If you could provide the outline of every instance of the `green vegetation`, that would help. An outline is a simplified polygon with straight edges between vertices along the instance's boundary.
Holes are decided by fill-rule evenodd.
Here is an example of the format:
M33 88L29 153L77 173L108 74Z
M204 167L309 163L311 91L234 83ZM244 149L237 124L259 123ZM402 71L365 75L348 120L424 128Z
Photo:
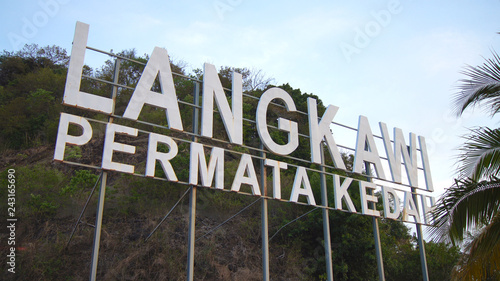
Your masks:
M32 45L17 53L4 52L0 57L0 126L0 185L7 186L7 169L16 169L16 217L20 220L16 231L17 263L16 274L5 276L14 280L83 280L88 279L96 204L95 193L70 242L71 233L79 215L94 186L98 186L99 172L52 161L56 133L68 61L65 51L57 47L40 47ZM184 280L187 251L187 197L181 200L178 206L148 241L144 240L185 192L186 186L166 181L109 172L108 176L98 272L98 280ZM201 280L260 280L262 275L260 219L260 203L256 203L215 231L206 233L258 198L205 188L198 188L196 234L195 277ZM309 211L313 207L269 200L269 236L276 234L270 242L270 270L272 280L326 280L321 210L317 209L286 227L281 227ZM329 211L335 280L377 280L377 271L371 218L360 215ZM380 219L381 239L387 280L421 280L420 260L415 240L406 226L398 221ZM449 280L452 268L459 258L458 248L441 243L428 242L426 246L430 280ZM83 147L67 147L65 159L98 166L102 145L103 127L95 127L95 139ZM245 90L259 97L272 80L264 77L261 72L242 68ZM134 88L143 69L143 65L124 61L120 69L119 83ZM174 81L180 101L193 102L193 84L184 78L175 76ZM114 60L110 59L99 69L84 68L84 74L111 81ZM306 101L309 95L285 83L279 87L291 94L299 110L307 111ZM93 94L107 95L112 91L105 84L88 79L82 79L82 89ZM152 107L146 107L139 120L166 125L164 112ZM189 159L177 157L171 161L180 181L187 181ZM225 164L227 187L238 165L238 154L229 152ZM118 92L116 114L122 114L132 91L124 88ZM251 125L245 124L244 143L252 147L258 147L258 137ZM282 173L283 194L290 194L295 169L288 169ZM192 108L181 104L182 119L186 122L184 130L191 131ZM244 104L245 117L254 121L256 101L249 101ZM300 149L292 156L308 159L309 143L301 138ZM106 121L106 116L64 107L65 112L76 112L80 115ZM171 63L174 72L201 79L201 72L185 73L181 63ZM269 113L271 118L281 115L307 124L307 118L278 111ZM138 56L133 49L119 54L140 62L147 62L147 56ZM222 67L220 72L224 86L230 88L230 67ZM227 139L220 119L216 113L215 131L218 138ZM135 139L138 155L147 147L147 140L141 135ZM135 123L134 126L161 133L179 134L168 130ZM310 176L311 186L318 186L320 180L318 174ZM132 160L143 170L145 160L134 156ZM179 153L189 149L188 143L178 142ZM329 204L333 205L332 183L328 183ZM352 155L343 155L347 167L352 166ZM353 192L352 197L359 210L359 193ZM7 211L7 200L0 200L0 210ZM271 133L276 140L284 137L277 130ZM158 163L156 177L165 177ZM7 198L7 189L1 188L0 198ZM318 98L319 115L323 113L324 107ZM249 151L244 147L232 147L237 151ZM2 263L1 270L6 273L6 264ZM152 88L159 90L159 83Z
M466 141L460 150L458 171L455 184L447 190L439 202L435 214L437 221L434 235L440 238L448 239L456 245L461 245L464 251L456 268L453 273L454 280L500 280L500 156L499 152L500 144L500 128L480 127L472 130L469 135L465 136ZM490 111L492 116L496 115L500 109L500 56L493 52L493 58L489 59L482 65L476 67L470 66L463 73L468 77L462 80L460 91L455 97L456 112L459 117L465 110L479 105Z

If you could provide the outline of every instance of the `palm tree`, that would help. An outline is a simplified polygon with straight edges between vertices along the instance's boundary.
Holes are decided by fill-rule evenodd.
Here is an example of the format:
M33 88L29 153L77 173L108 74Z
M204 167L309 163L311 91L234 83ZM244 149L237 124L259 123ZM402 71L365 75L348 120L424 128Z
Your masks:
M460 92L455 95L454 100L457 115L461 115L468 107L479 105L484 102L483 106L488 106L492 116L500 111L500 56L493 51L493 58L487 59L483 65L477 67L467 66L463 74L469 77L468 79L462 79L461 81Z
M458 159L458 175L454 185L447 189L439 201L434 212L435 228L430 231L433 236L450 241L454 244L462 243L464 254L454 270L453 280L500 280L500 129L491 129L487 127L480 127L472 130L465 138L465 144L461 147ZM469 78L461 80L460 91L454 98L457 116L463 114L466 109L476 106L485 107L493 116L500 111L500 57L493 52L493 58L489 59L482 65L476 67L468 66L463 73Z

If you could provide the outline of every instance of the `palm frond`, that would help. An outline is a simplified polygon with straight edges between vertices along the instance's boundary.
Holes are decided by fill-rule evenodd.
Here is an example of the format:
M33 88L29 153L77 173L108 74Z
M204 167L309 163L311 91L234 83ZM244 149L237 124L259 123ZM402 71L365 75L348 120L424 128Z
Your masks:
M493 58L487 59L483 65L475 67L468 65L463 73L470 78L460 80L459 92L454 96L453 100L457 116L461 115L467 108L479 105L484 101L484 106L490 110L492 115L493 115L500 111L500 56L495 52L493 52Z
M500 129L491 129L486 127L482 127L477 129L473 129L469 135L465 137L466 141L460 149L463 152L458 156L459 165L460 165L458 170L461 178L471 178L478 181L482 178L494 177L499 175L500 171Z
M500 179L493 178L489 181L477 182L471 179L467 179L459 181L447 190L439 200L433 214L435 228L430 229L430 233L433 238L443 241L447 239L455 245L464 239L464 235L468 229L483 225L488 225L494 217L498 214L500 206Z
M454 280L498 280L500 277L500 213L498 213L487 226L482 229L479 235L475 237L465 250L465 252L461 258L452 275Z

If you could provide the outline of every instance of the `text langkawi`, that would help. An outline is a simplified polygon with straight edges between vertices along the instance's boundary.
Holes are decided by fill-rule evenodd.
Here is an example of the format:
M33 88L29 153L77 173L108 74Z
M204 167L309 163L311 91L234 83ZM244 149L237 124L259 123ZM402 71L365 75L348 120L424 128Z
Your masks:
M169 129L184 132L183 124L167 52L164 48L155 47L133 92L122 117L137 121L144 106L148 105L164 109ZM206 63L204 67L201 118L201 136L209 138L213 137L214 109L216 105L230 143L243 146L243 101L242 74L233 73L230 106L214 65ZM395 219L403 215L403 221L408 221L411 215L418 224L422 218L427 223L426 215L432 207L434 198L419 194L423 216L419 214L415 194L405 190L403 204L392 187L346 177L341 183L340 176L332 175L335 209L341 209L344 202L349 212L357 212L348 192L349 187L353 181L359 181L362 214L380 217L380 212L371 206L379 200L373 193L377 185L381 187L385 217ZM405 167L409 187L419 188L417 160L417 149L420 153L426 190L432 193L433 187L424 137L410 133L408 146L401 129L394 128L392 142L386 124L379 123L392 183L402 184L402 166ZM114 99L88 93L80 90L89 25L77 22L63 101L66 105L114 115ZM297 111L294 101L286 91L275 87L265 91L259 99L256 111L256 127L260 140L271 153L283 156L293 153L299 146L299 123L285 118L278 118L278 129L288 134L288 142L280 144L273 140L269 131L266 116L272 101L279 100L289 113ZM311 162L321 164L321 146L326 145L335 168L347 170L330 128L332 122L339 108L329 104L322 116L318 116L316 99L308 97L307 102ZM189 184L221 189L230 188L224 186L224 162L225 148L212 147L209 160L206 160L203 143L190 142ZM359 116L353 168L350 172L362 174L366 162L373 166L377 178L389 181L385 173L368 119L364 116ZM178 153L177 143L170 136L149 132L145 176L155 177L155 165L159 160L168 180L174 182L179 180L170 162ZM61 113L54 158L63 162L66 144L85 145L93 138L93 127L86 118L66 113ZM134 154L137 147L115 141L115 134L138 136L138 129L109 122L106 128L101 168L132 174L136 171L133 165L112 161L113 152ZM230 190L238 192L243 184L250 185L253 195L262 196L251 155L242 153ZM289 202L298 202L300 196L305 196L309 205L317 205L305 167L297 166ZM272 169L273 194L272 198L281 199L281 189L280 172L289 168L287 163L266 158L264 164ZM68 133L70 124L79 126L83 134L75 136ZM150 91L157 76L161 86L161 93ZM168 152L158 151L159 143L169 147ZM389 196L393 199L391 210Z

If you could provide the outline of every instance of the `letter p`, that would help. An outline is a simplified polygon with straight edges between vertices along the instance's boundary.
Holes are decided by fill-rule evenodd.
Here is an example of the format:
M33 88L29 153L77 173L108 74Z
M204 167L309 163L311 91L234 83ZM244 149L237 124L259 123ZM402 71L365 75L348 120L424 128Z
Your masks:
M85 118L65 113L61 113L58 131L57 135L56 146L54 156L54 160L63 161L66 143L77 145L83 145L89 142L92 137L92 129L90 124ZM70 123L74 124L80 127L83 131L80 136L76 136L68 135L68 131Z

